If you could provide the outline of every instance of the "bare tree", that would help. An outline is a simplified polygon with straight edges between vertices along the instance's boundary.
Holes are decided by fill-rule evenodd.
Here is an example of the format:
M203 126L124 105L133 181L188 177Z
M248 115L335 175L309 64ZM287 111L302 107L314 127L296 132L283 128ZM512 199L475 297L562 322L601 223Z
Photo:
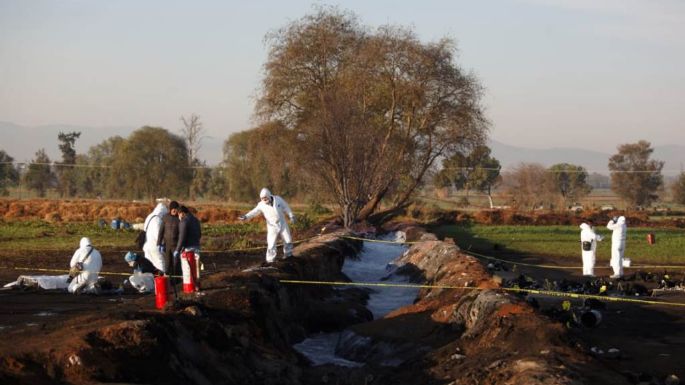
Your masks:
M189 117L187 118L183 116L179 117L183 124L182 131L182 135L186 143L187 149L189 166L193 166L198 156L202 141L204 128L199 115L194 113Z
M258 102L258 113L267 120L276 120L297 133L298 142L293 149L305 174L310 175L338 201L345 226L350 226L355 220L367 218L379 209L381 201L388 201L391 209L406 206L436 160L483 143L488 128L479 104L482 88L472 75L464 74L455 62L453 44L448 38L432 43L421 43L412 30L391 26L381 27L374 31L360 25L354 15L329 8L322 9L293 23L269 36L270 50L265 69L262 95Z
M506 191L510 194L514 206L523 208L534 209L543 206L551 206L556 202L555 193L555 188L553 179L547 169L540 164L534 163L520 163L514 170L503 175L503 183Z

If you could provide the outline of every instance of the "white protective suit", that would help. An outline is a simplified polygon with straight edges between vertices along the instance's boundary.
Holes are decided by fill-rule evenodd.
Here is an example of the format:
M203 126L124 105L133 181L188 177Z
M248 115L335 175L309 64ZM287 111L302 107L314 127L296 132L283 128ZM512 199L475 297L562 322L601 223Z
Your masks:
M137 290L141 293L150 293L155 291L154 275L151 273L145 273L135 272L128 279L132 287Z
M263 188L260 193L260 198L271 198L269 203L261 199L256 207L245 215L245 219L249 219L254 217L260 213L264 216L267 224L267 243L266 262L273 262L277 254L276 242L279 234L284 243L284 253L286 258L292 257L292 237L287 223L284 214L288 215L291 223L294 223L295 217L289 205L279 196L272 195L268 188Z
M623 276L623 261L625 248L627 227L625 216L620 216L615 223L612 219L607 225L607 228L613 231L612 235L611 256L610 264L614 273L611 277L615 278Z
M580 226L581 230L580 238L583 267L583 276L594 276L594 268L596 260L596 253L597 241L602 241L603 237L595 232L593 227L586 223L582 223ZM591 242L591 250L588 251L582 248L582 242Z
M80 241L80 247L75 252L70 261L70 268L74 268L78 263L82 263L83 267L80 274L73 278L68 287L68 293L94 292L98 291L95 285L98 279L98 275L102 268L102 258L100 253L92 245L89 238L83 237Z
M159 249L157 242L159 233L163 225L162 217L167 214L168 210L163 203L158 203L152 213L148 215L144 223L144 229L146 233L146 240L144 244L143 249L145 256L157 269L166 273L165 258L163 254Z

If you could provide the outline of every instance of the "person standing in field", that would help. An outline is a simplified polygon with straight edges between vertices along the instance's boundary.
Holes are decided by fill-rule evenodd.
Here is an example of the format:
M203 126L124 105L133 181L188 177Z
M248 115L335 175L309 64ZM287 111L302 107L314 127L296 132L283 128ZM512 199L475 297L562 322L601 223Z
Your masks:
M178 260L180 254L184 251L193 251L196 258L198 269L200 265L200 252L201 230L201 226L200 222L190 211L186 206L180 206L179 211L179 232L178 241L174 250L173 253L174 260Z
M169 205L169 212L162 219L162 225L159 232L157 243L160 248L163 252L165 257L165 263L167 268L166 273L170 275L174 275L177 274L177 261L173 258L173 254L178 243L179 233L179 225L180 221L178 216L179 204L177 201L171 201Z
M261 213L265 218L267 226L267 241L266 262L273 262L277 254L277 248L276 243L279 236L281 237L284 243L284 254L286 259L292 256L292 237L287 223L284 214L288 214L291 224L295 224L295 217L291 209L284 199L279 196L274 195L265 187L260 192L260 201L255 208L246 214L239 217L243 221L254 217Z
M581 232L580 234L581 248L583 267L583 276L594 276L594 268L596 260L596 249L598 241L602 241L603 237L595 232L592 220L588 220L580 225Z
M145 242L143 246L143 250L146 258L155 266L155 268L163 272L166 272L166 265L164 257L158 245L159 234L163 224L162 218L166 215L168 211L166 207L163 203L158 203L153 212L148 215L144 223L145 238Z
M619 217L613 217L606 226L612 231L611 259L610 264L613 270L613 274L610 278L619 278L623 276L623 263L625 248L627 228L626 219L623 215Z

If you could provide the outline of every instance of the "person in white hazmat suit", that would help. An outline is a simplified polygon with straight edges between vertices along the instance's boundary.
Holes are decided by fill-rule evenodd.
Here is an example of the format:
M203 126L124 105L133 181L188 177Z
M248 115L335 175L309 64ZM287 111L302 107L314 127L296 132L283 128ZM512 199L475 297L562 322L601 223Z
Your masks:
M272 195L268 188L263 188L260 192L260 201L255 208L246 214L239 217L242 220L250 219L261 213L265 218L267 225L267 241L266 262L273 262L277 254L276 240L280 236L284 243L284 252L285 258L291 257L293 247L291 234L287 223L284 214L287 214L291 223L295 223L295 217L290 207L280 196Z
M580 225L581 232L580 234L581 248L583 267L583 276L594 276L594 268L596 260L596 249L598 241L602 241L603 237L595 232L591 222L589 221Z
M83 237L80 241L80 246L73 255L70 262L70 281L67 289L69 293L97 293L97 289L96 285L98 279L98 275L102 268L102 258L100 252L93 247L89 238Z
M153 264L155 268L165 273L167 272L165 259L164 255L157 244L159 233L163 224L162 218L167 214L168 210L166 206L162 203L158 203L153 212L148 215L144 223L145 239L143 250L146 258Z
M610 278L618 278L623 276L623 263L625 248L627 227L626 222L626 218L623 216L612 218L607 225L608 229L612 230L612 235L611 256L610 265L612 268L614 273Z

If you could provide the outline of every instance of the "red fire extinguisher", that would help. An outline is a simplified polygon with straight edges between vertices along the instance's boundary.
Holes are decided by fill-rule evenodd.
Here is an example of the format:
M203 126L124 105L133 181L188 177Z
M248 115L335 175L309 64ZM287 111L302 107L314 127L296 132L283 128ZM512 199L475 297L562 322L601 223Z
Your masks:
M656 241L654 233L648 233L647 236L647 241L649 245L654 245Z
M168 299L168 278L165 276L156 276L154 279L155 284L155 288L156 308L159 309L163 309Z
M190 250L184 251L181 255L181 261L183 281L183 293L191 293L199 290L199 282L198 278L196 261L194 252Z

